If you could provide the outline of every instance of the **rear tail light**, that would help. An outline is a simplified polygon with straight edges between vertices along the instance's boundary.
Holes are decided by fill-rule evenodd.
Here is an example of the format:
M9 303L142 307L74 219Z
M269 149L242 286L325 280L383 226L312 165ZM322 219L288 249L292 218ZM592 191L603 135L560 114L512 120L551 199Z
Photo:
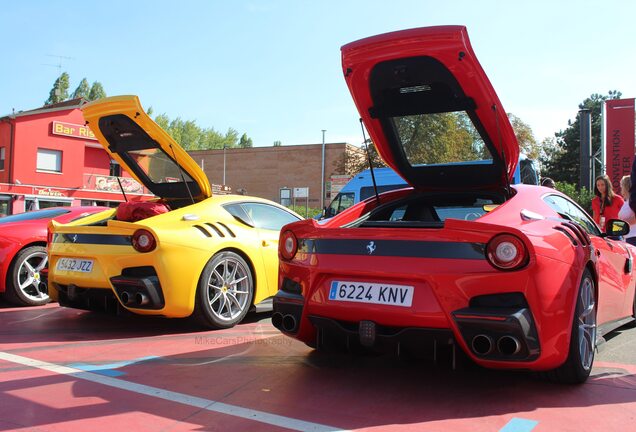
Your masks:
M502 270L514 270L522 267L526 265L528 261L528 252L523 242L516 236L509 234L500 234L491 239L486 248L486 255L488 260L493 267Z
M143 229L139 229L133 234L132 239L132 244L133 248L139 252L150 252L156 248L156 241L153 235L150 231Z
M292 231L285 231L281 236L280 247L280 251L281 255L284 259L289 260L293 259L296 254L298 246L297 240L295 236Z

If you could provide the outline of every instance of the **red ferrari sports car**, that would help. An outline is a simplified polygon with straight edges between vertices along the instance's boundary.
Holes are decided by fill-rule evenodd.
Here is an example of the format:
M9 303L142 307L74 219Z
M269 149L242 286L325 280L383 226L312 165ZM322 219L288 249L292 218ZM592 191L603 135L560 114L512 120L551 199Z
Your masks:
M383 160L413 187L409 189L385 193L360 203L322 224L310 219L288 225L281 230L279 291L274 299L272 322L277 328L317 349L337 347L437 353L441 346L460 347L473 361L485 367L550 371L545 375L560 382L581 383L589 376L598 339L606 332L634 319L635 283L632 267L634 249L619 239L630 229L624 221L612 220L610 234L603 234L590 216L568 197L555 190L538 186L509 185L518 160L519 146L502 104L475 56L464 26L446 26L408 30L376 36L345 45L342 49L343 73L357 108Z
M61 223L67 223L73 220L107 209L106 207L88 206L76 207L54 207L41 210L7 216L0 219L0 291L8 301L18 305L33 306L48 303L49 299L46 281L41 273L47 266L48 259L46 249L48 223L52 219Z

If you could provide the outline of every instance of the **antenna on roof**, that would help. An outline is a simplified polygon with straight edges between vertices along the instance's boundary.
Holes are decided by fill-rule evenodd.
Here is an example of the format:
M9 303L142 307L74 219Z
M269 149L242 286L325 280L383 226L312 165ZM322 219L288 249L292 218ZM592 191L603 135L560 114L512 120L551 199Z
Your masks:
M360 117L360 121L362 132L365 148L367 155L370 169L374 192L378 205L380 204L380 200L377 188L372 161L371 156L369 150L369 144L370 140L367 140L366 136L363 122Z
M76 59L72 57L55 55L47 54L46 56L50 57L54 57L58 59L58 60L57 64L42 64L42 65L54 67L58 69L58 75L61 75L62 71L62 61L65 60L72 60Z

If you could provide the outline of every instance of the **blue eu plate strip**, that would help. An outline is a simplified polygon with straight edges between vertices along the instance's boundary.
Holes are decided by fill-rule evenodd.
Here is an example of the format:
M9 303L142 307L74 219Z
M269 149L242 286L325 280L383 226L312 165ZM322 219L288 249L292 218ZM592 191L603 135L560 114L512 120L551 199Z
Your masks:
M330 290L329 295L329 299L333 299L332 300L336 298L337 290L338 286L338 282L336 281L332 281Z

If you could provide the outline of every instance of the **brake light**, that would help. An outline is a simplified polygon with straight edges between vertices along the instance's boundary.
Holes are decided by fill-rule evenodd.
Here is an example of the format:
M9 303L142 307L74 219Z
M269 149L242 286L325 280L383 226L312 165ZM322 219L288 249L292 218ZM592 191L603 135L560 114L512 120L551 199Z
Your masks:
M486 256L491 265L500 270L512 270L517 269L527 264L528 258L528 252L523 242L516 236L509 234L500 234L491 239L486 248Z
M286 231L281 235L280 250L281 255L284 259L289 260L293 259L297 252L298 244L296 237L292 231Z
M156 241L153 235L150 231L143 229L139 229L133 234L132 239L132 244L133 248L139 252L149 252L155 249L156 245Z

